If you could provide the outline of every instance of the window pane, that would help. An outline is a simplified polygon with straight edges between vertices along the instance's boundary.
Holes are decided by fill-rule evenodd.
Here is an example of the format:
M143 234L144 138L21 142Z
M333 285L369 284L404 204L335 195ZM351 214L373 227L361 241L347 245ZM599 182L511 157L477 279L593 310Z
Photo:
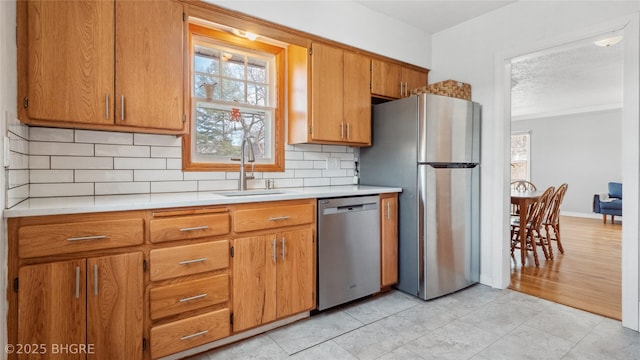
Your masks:
M221 94L221 99L227 101L231 101L243 103L246 103L245 97L245 93L244 82L240 81L236 81L223 79L222 81Z
M265 121L268 115L264 112L258 112L239 109L226 109L210 108L208 104L199 103L196 109L196 134L195 139L196 151L197 155L227 157L240 157L240 148L244 137L251 137L256 160L265 156Z
M247 84L247 103L253 105L263 106L267 106L267 87L265 86L253 84Z
M248 58L248 73L247 80L253 82L265 84L268 83L268 69L267 65L268 65L267 61L259 59L252 58Z
M213 77L200 74L196 74L194 81L194 96L199 97L214 99L220 99L220 88L218 85L218 79Z
M245 71L244 56L225 52L222 55L223 62L222 64L223 72L223 76L236 79L245 79Z
M530 147L529 143L530 139L530 134L526 133L521 134L511 134L511 180L529 180L529 155Z
M219 75L219 67L220 51L216 49L195 45L194 70L197 72L207 73L217 75Z

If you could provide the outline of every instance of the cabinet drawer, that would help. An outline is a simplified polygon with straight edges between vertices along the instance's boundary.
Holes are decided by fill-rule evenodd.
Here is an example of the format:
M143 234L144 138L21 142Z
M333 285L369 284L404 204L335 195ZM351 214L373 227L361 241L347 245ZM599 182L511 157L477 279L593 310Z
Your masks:
M52 255L76 252L129 246L142 244L144 239L144 221L140 218L128 219L82 222L41 225L28 225L18 228L19 250L19 256L23 258Z
M229 263L229 242L226 240L181 246L159 249L150 250L150 275L151 281L155 281L221 269L227 268Z
M225 302L229 300L229 276L225 274L184 282L150 289L150 305L151 319L154 320L164 317Z
M214 214L190 216L171 218L154 219L150 221L150 242L155 243L178 240L198 238L209 236L227 234L230 229L230 225L229 214L225 213L223 214Z
M222 309L216 311L161 325L157 326L151 328L151 355L154 359L188 349L228 336L230 333L230 313L229 309Z
M314 220L314 206L311 204L304 204L302 205L290 205L274 207L269 207L252 209L238 210L234 213L233 223L235 232L243 232L266 229L278 228L288 226L312 223Z

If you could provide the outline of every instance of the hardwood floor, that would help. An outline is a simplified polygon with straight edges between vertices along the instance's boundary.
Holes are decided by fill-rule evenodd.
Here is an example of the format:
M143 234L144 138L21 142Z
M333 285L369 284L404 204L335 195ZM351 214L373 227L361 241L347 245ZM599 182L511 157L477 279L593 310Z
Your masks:
M545 260L542 250L538 249L540 268L535 268L533 260L533 254L529 253L524 267L520 266L520 254L517 249L514 256L517 261L511 260L511 289L615 319L621 320L621 234L622 226L620 222L603 224L603 220L561 216L562 243L566 253L560 254L554 241L553 244L554 260Z

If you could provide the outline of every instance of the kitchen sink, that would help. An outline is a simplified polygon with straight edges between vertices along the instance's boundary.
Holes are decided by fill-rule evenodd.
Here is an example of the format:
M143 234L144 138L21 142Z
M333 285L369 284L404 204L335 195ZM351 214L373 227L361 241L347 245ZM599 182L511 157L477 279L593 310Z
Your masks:
M283 194L287 193L286 191L276 190L268 190L253 190L231 191L225 191L215 192L212 194L230 197L245 196L272 195Z

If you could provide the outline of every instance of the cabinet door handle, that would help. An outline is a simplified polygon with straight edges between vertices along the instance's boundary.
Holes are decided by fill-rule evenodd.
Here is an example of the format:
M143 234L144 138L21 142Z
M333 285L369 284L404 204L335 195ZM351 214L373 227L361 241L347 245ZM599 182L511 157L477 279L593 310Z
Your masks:
M190 339L195 337L204 335L208 333L208 330L204 330L193 334L184 336L180 338L181 341Z
M274 262L278 261L277 260L277 246L275 237L272 241L272 257Z
M347 123L347 139L350 139L350 123Z
M184 232L190 231L201 230L208 229L209 227L205 225L204 226L188 227L179 229L179 231Z
M124 121L125 119L125 98L123 94L121 97L121 120Z
M94 295L98 295L99 291L99 287L98 282L99 281L98 266L97 264L94 264Z
M281 254L282 260L285 260L286 250L285 251L286 244L285 237L282 237L281 242Z
M205 293L203 293L201 294L189 297L182 298L178 301L181 303L182 303L186 302L203 298L209 295Z
M391 219L390 208L390 202L388 202L386 203L387 213L387 219L391 220L389 219Z
M178 263L181 265L187 265L189 264L203 262L208 260L208 258L204 257L202 258L193 259L189 260L185 260Z
M76 241L91 240L95 240L104 239L108 237L105 235L97 235L93 236L77 237L67 238L67 241Z
M105 94L105 118L108 119L109 119L109 93Z
M340 138L343 139L344 137L344 122L341 122L340 127Z
M76 268L76 274L75 295L76 299L79 299L80 295L80 268L78 265Z
M290 218L290 216L281 216L277 217L271 217L270 216L269 221L274 221L285 220Z

